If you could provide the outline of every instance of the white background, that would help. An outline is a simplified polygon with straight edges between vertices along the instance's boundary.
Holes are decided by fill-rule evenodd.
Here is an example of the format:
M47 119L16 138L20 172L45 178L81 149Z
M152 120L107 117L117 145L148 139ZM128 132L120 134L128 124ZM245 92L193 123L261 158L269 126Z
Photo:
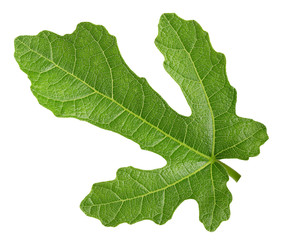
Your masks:
M282 221L281 174L282 124L281 120L282 86L281 72L282 68L282 22L280 1L238 1L203 1L199 0L171 1L83 1L51 1L10 1L1 1L0 12L1 23L0 52L0 173L0 239L7 240L26 239L30 240L115 239L217 239L282 239L281 226ZM140 222L133 225L122 224L115 228L104 227L99 220L85 216L79 207L80 202L89 192L93 183L114 179L117 168L133 165L138 168L151 169L165 165L165 161L159 156L153 153L141 150L138 145L119 135L74 119L58 119L48 110L39 105L29 88L31 82L19 68L13 57L14 48L12 40L19 35L34 35L43 30L49 30L62 35L73 32L77 24L82 21L105 25L109 32L117 37L120 50L126 62L137 75L145 77L154 89L175 109L181 114L188 115L190 111L179 88L162 67L163 57L154 45L160 14L173 11L186 20L195 19L209 33L213 47L226 55L228 80L238 91L237 115L256 119L267 126L270 139L262 146L260 155L247 161L234 160L224 160L243 175L237 184L231 179L228 184L233 196L230 221L223 222L214 233L207 232L199 221L198 207L195 201L189 200L181 204L170 221L161 226L149 221Z

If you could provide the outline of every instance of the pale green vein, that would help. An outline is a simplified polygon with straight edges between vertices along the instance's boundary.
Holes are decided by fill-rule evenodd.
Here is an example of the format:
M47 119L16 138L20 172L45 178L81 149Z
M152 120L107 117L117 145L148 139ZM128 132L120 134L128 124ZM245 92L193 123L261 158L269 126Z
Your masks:
M105 60L110 72L111 82L112 91L111 94L112 100L114 97L114 90L113 85L114 87L113 81L114 81L113 79L112 68L111 68L108 60L105 54L105 51L108 49L104 50L103 50L100 44L93 36L89 30L85 28L82 25L80 26L90 34L92 39L93 39L93 41L97 43L103 55Z
M234 148L244 142L248 140L258 133L258 132L263 131L265 131L265 128L261 128L259 129L249 136L250 137L245 138L241 141L229 147L222 150L215 155L216 156L217 156L222 153L230 149Z
M106 98L113 102L120 107L126 111L130 114L139 119L148 125L152 128L153 128L160 132L167 137L181 145L185 147L199 155L209 160L210 160L210 156L204 154L182 142L170 135L165 132L161 129L147 121L147 120L136 114L130 110L119 103L115 100L100 92L99 92L94 88L81 79L75 75L69 72L63 68L58 65L53 61L36 51L31 48L26 44L18 39L15 40L19 41L22 44L26 46L31 52L33 52L41 57L45 59L51 63L59 69L63 71L84 84L93 91L105 98Z
M209 98L207 95L205 88L202 82L202 80L199 75L198 71L195 65L193 60L192 59L191 54L187 50L183 42L178 34L178 33L171 24L170 22L164 14L164 16L171 27L175 33L180 42L183 47L183 49L187 54L191 62L197 76L199 80L199 82L203 90L208 106L209 109L211 114L212 122L213 135L212 146L212 156L214 156L215 146L215 123L213 111L210 103ZM193 23L194 25L194 22Z
M212 165L214 163L208 162L206 163L198 169L192 173L178 180L171 184L166 185L166 186L153 191L148 192L144 194L136 196L131 198L121 199L118 200L105 203L97 204L92 204L92 207L96 206L100 206L112 204L116 203L130 201L139 198L143 198L149 195L153 194L157 192L163 191L171 187L176 185L181 182L189 178L205 168L209 165L211 164ZM99 187L101 187L100 185Z

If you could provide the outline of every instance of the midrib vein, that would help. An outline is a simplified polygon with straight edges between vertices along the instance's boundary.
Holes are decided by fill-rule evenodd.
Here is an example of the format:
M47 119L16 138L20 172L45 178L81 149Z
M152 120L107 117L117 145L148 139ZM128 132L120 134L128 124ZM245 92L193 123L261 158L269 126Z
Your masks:
M180 141L162 130L156 126L147 121L147 120L136 114L127 108L125 107L115 100L100 92L72 73L69 72L55 63L53 60L51 60L40 53L34 50L29 46L25 43L19 40L20 39L15 39L18 41L22 44L24 45L31 51L50 62L51 63L56 67L61 70L68 74L74 78L78 80L84 84L93 91L98 94L105 98L106 98L113 102L124 110L131 114L135 117L139 119L151 127L155 129L167 137L171 139L181 145L185 147L199 155L209 160L211 159L211 157L202 153L191 147L183 142Z
M210 161L206 163L198 169L192 173L170 184L166 185L166 186L153 191L150 191L144 194L139 195L135 197L123 199L120 199L118 200L105 203L98 204L94 204L91 206L100 206L112 204L121 202L130 201L139 198L143 198L148 195L153 194L157 192L163 191L169 188L170 187L174 186L179 183L186 179L187 179L194 175L205 168L212 163Z
M168 23L171 27L175 33L180 42L182 46L184 51L186 52L191 62L196 74L204 93L208 106L209 109L211 114L212 122L212 128L213 132L212 141L212 156L214 156L215 148L215 123L213 111L208 97L204 86L201 78L200 77L196 67L191 57L191 54L187 50L183 42L177 32L172 25L165 15L164 15Z
M231 146L224 149L218 152L215 156L215 157L222 153L223 152L224 152L237 146L251 138L255 135L260 131L265 130L265 128L259 128L258 130L253 133L248 137L236 143Z

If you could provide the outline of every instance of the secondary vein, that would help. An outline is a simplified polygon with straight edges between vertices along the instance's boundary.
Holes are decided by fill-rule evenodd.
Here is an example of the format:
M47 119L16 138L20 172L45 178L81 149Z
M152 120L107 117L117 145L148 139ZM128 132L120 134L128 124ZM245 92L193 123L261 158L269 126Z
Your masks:
M148 195L158 192L163 191L170 187L174 186L178 183L182 182L184 180L189 178L205 168L209 165L213 163L210 162L208 162L206 163L198 169L192 173L178 180L171 184L166 185L166 186L153 191L147 192L144 194L139 195L131 198L121 199L118 200L105 203L97 204L92 204L92 206L100 206L107 205L115 203L129 201L139 198L143 198Z
M147 121L147 120L136 114L127 108L122 105L118 102L112 98L98 91L94 88L78 77L72 73L69 72L55 63L53 60L51 60L40 53L34 50L29 46L25 43L19 40L20 39L15 39L18 41L22 44L24 45L31 51L50 62L51 63L56 67L61 70L68 74L74 78L78 80L84 84L93 91L98 94L105 98L106 98L113 102L124 110L131 114L135 117L139 119L151 127L157 130L167 137L168 137L179 144L185 147L199 155L209 160L210 160L211 157L202 153L186 144L185 143L180 141L156 126Z
M212 139L212 156L214 156L215 148L215 123L213 111L208 97L204 86L202 80L199 75L198 71L195 65L193 59L192 61L191 54L187 50L183 42L177 32L171 24L169 20L168 20L166 16L165 17L168 23L171 27L173 31L174 31L182 46L184 51L186 52L191 62L197 76L199 80L199 82L203 90L208 106L209 109L211 114L212 122L212 128L213 132Z

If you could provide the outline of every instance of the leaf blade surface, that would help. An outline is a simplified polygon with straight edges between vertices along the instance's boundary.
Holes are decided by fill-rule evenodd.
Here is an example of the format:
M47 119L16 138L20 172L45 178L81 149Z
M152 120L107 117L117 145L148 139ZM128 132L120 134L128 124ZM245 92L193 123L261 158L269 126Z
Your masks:
M21 36L15 39L15 57L20 67L28 76L32 83L31 89L41 105L49 109L58 117L72 117L86 121L102 128L116 132L136 142L144 149L157 153L166 159L167 165L163 168L147 171L130 167L119 169L116 180L94 184L90 193L81 203L81 208L87 215L98 218L104 225L115 226L123 222L132 223L146 219L162 224L169 220L179 204L187 199L194 199L199 203L200 219L208 231L214 231L222 221L228 220L230 213L229 207L232 197L226 186L228 175L224 165L218 160L224 158L233 158L246 159L259 153L259 148L267 139L265 126L250 119L240 118L235 114L236 91L228 82L225 70L225 58L223 54L215 52L211 46L207 33L194 21L186 21L173 14L164 14L160 19L158 36L155 42L165 58L164 67L180 86L192 110L192 114L189 118L176 113L149 85L146 80L133 73L121 56L114 36L110 35L104 27L88 23L80 23L72 34L61 36L48 31L44 31L35 36Z

